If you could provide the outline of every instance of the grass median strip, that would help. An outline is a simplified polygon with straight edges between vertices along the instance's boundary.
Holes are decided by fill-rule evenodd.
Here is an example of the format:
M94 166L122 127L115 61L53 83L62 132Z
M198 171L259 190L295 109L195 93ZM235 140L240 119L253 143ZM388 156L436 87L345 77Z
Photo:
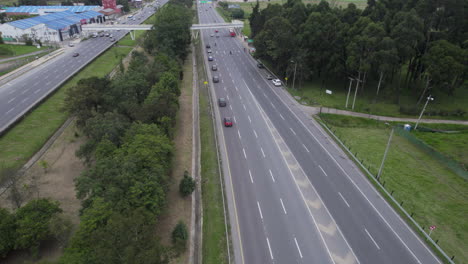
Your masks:
M51 96L5 134L0 139L0 168L19 168L35 153L39 150L48 139L63 123L68 118L68 114L62 110L65 96L66 90L74 85L81 79L96 76L102 77L109 73L119 64L120 60L130 52L132 48L113 47L100 56L63 85Z
M223 196L221 188L225 188L220 180L220 175L213 125L214 125L209 102L208 87L202 83L207 79L203 66L198 68L199 101L200 123L201 153L201 169L203 212L203 247L202 249L203 263L214 264L228 263L226 235L223 202ZM202 53L197 52L197 64L202 66L203 60Z
M388 153L381 179L385 183L385 187L399 202L403 202L403 206L427 232L429 226L436 225L437 229L430 235L449 256L455 256L455 261L461 263L468 262L468 255L466 248L468 241L468 222L464 220L468 218L468 184L465 180L454 173L446 166L433 158L427 153L416 146L403 137L395 133ZM375 176L378 172L388 139L390 130L383 122L361 118L324 114L320 116L340 139L363 163ZM423 126L432 127L428 123Z

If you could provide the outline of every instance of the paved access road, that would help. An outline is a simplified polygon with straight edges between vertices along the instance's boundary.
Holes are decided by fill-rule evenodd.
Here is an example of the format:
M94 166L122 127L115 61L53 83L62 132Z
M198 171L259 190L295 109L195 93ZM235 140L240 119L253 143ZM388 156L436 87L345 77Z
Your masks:
M214 61L207 63L211 76L218 76L221 82L209 84L216 96L227 98L227 107L217 107L217 117L231 116L235 126L227 128L222 126L221 120L217 120L221 136L220 140L229 206L236 263L403 263L441 263L383 199L367 180L316 124L309 116L303 114L286 92L266 79L267 71L256 68L256 63L247 53L238 38L229 37L228 31L224 29L216 33L212 30L205 30L202 35L204 45L210 44ZM210 4L200 4L198 8L200 23L210 23L222 21ZM232 184L233 199L229 199L229 188ZM210 70L213 63L219 67L217 71Z
M11 81L0 87L0 133L5 130L29 110L57 88L74 74L114 44L128 32L124 31L114 31L110 32L117 41L111 42L108 37L103 37L91 38L78 44L74 47L66 47L66 51L61 55L49 61ZM154 13L155 9L153 5L148 5L135 15L136 20L129 20L125 23L132 24L137 24L141 23ZM161 0L160 4L164 5L168 0ZM75 52L79 53L78 57L71 56Z

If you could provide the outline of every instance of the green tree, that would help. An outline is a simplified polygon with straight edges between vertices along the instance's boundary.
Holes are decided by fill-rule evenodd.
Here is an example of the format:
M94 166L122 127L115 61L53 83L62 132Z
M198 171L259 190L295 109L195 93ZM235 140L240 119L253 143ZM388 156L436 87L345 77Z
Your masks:
M17 225L15 247L17 249L30 249L35 256L38 252L39 246L41 241L51 236L52 232L49 228L50 221L54 215L61 212L58 202L54 202L47 199L37 199L29 202L24 206L18 209L15 214L16 224Z
M124 12L130 12L130 8L129 3L127 0L117 0L117 4L120 5L124 6L122 8L123 13Z
M269 60L274 65L277 72L284 73L292 54L291 53L291 46L295 46L293 33L294 31L290 23L285 19L281 17L274 17L266 22L264 29L255 37L255 41L257 50L256 53L258 57Z
M10 213L7 209L0 208L0 238L1 236L0 243L0 258L4 257L14 248L16 237L16 225L14 215Z
M65 104L66 110L77 117L77 123L79 127L84 127L86 121L97 113L107 111L109 107L107 93L110 83L107 78L90 77L92 78L82 79L74 86L66 91Z
M231 17L235 19L244 19L244 11L242 9L238 8L231 10Z
M179 186L179 191L183 197L185 197L191 194L195 189L196 184L195 180L191 177L189 176L188 171L184 171L184 176L181 180Z
M458 46L451 43L445 40L440 40L432 43L428 53L424 56L423 61L430 79L434 86L441 91L449 95L453 95L455 88L459 87L466 78L468 67L468 61L467 63L468 53L466 49L462 49Z
M161 9L157 12L153 28L154 30L150 31L145 41L145 48L149 53L153 54L157 52L161 52L171 56L175 56L183 61L187 55L191 37L190 28L192 21L192 14L191 10L180 5L169 4Z
M172 242L177 252L183 252L186 248L186 244L189 237L187 229L187 227L183 221L179 221L172 232Z

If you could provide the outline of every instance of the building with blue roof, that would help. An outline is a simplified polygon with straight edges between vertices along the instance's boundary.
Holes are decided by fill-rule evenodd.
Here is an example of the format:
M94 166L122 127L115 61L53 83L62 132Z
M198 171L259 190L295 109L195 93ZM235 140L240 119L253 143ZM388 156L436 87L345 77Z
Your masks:
M22 14L29 15L27 14L36 15L43 15L48 13L52 13L64 11L68 10L75 13L80 13L88 11L96 11L100 10L100 6L93 5L95 6L28 6L10 7L6 8L5 13L10 14Z
M2 38L6 41L10 41L23 42L25 36L34 40L39 40L44 43L55 42L59 42L68 39L81 32L81 25L93 23L101 23L105 22L104 15L98 12L90 10L78 13L76 13L71 10L66 10L64 11L56 12L45 15L14 21L0 25L0 31L2 34Z

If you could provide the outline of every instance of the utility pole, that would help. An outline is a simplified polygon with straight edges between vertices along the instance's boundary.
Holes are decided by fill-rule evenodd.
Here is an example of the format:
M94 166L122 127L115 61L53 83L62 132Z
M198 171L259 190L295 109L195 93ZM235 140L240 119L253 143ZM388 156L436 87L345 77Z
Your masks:
M352 110L354 110L355 102L357 95L359 84L359 82L363 82L361 81L362 80L356 79L357 83L356 81L356 85L354 97L352 106Z
M433 96L432 98L430 94L427 98L427 100L421 112L417 122L415 126L414 130L416 130L420 121L427 106L429 101L433 101L434 100Z
M393 126L389 137L389 138L384 154L382 162L377 176L377 180L379 180L383 169L386 158L391 142L394 131L394 130Z
M350 81L350 83L347 95L346 101L345 108L348 108L348 102L349 98L352 85L352 83L354 80L353 78L349 77L348 77Z
M290 62L295 63L294 73L293 78L293 90L295 86L295 79L297 66L297 62L292 61Z

